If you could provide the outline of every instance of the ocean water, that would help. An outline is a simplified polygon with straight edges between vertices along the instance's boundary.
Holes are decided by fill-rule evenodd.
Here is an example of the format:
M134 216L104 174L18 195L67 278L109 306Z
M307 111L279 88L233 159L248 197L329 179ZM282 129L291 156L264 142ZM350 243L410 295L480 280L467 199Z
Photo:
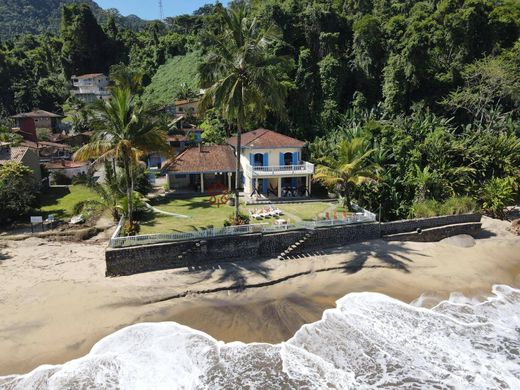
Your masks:
M173 322L136 324L118 331L99 341L87 356L56 366L41 366L27 375L0 377L0 389L249 389L520 389L520 290L497 284L488 300L479 302L455 295L431 308L419 307L421 299L410 305L381 294L371 293L351 293L337 301L337 308L324 311L321 321L302 326L290 340L279 344L243 343L222 343L204 333Z

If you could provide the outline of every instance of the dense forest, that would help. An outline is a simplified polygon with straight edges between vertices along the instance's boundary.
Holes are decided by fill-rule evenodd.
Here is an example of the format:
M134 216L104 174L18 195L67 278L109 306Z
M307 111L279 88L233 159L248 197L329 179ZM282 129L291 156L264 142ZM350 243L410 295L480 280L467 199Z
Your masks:
M378 166L377 178L355 187L357 199L375 211L381 204L385 218L394 218L418 213L418 206L433 212L454 196L469 196L485 203L483 192L502 191L502 200L512 201L519 181L520 145L520 2L515 0L265 0L248 2L248 16L272 36L273 52L277 59L270 70L284 85L286 92L285 109L282 115L271 114L264 118L249 117L246 131L260 125L310 141L307 158L319 164L324 155L341 157L337 146L343 141L361 141L362 148L369 149L372 162ZM3 116L35 107L59 111L68 98L69 79L72 74L109 71L115 65L122 64L144 74L144 101L151 104L164 103L180 92L164 87L166 83L189 84L194 89L193 69L204 70L204 58L213 51L214 39L222 33L221 5L207 5L194 13L149 23L137 31L125 26L113 15L99 22L88 5L70 4L62 8L59 34L20 35L2 42L0 48L0 111Z
M9 38L24 34L35 34L48 32L53 33L59 33L61 10L63 5L71 3L83 3L88 5L97 19L103 23L112 15L118 22L126 27L137 30L145 26L147 22L134 15L130 15L125 17L120 15L116 9L105 10L98 6L96 2L92 0L3 0L0 4L0 38Z

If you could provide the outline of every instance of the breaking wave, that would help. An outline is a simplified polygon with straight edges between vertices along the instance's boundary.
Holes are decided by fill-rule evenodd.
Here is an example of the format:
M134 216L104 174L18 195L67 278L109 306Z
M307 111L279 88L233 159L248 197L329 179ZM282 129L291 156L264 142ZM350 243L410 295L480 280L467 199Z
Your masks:
M430 309L410 305L381 294L371 293L351 293L337 301L337 308L324 311L321 321L303 326L289 341L278 344L220 342L205 333L172 322L136 324L118 331L98 342L87 356L56 366L41 366L27 375L0 377L0 389L266 389L396 389L520 389L520 290L503 285L493 286L493 296L481 303L455 296Z

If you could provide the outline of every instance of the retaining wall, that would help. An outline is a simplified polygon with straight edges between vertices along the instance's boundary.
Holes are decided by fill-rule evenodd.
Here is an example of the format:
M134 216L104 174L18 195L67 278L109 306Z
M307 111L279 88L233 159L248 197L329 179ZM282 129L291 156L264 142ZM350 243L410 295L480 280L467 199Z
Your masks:
M397 240L436 241L452 235L463 234L477 235L480 230L480 214L466 214L461 215L398 221L387 223L365 223L318 228L313 230L297 230L265 234L259 233L211 238L203 240L173 242L122 248L107 248L106 253L106 276L126 275L157 270L205 264L216 261L230 261L244 259L275 257L287 250L294 254L316 251L321 249L337 247L357 242L381 238ZM417 228L422 229L422 233L417 233Z

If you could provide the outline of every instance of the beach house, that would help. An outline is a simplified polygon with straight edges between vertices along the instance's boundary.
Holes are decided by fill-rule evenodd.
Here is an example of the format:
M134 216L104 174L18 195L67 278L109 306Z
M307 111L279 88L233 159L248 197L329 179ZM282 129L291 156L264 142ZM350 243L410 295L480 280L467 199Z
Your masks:
M249 198L254 197L273 197L277 198L310 196L311 180L314 173L314 165L302 160L302 152L305 142L267 129L258 129L242 134L240 155L241 173L241 179L244 195ZM187 149L178 156L163 165L163 170L168 173L170 187L177 189L192 189L202 192L206 191L217 183L229 190L234 189L234 173L236 165L236 137L232 137L227 140L227 145L200 146Z
M87 74L76 76L72 76L72 83L74 88L72 92L73 95L80 100L86 103L90 103L100 99L109 100L111 96L109 89L109 78L105 75L101 73L95 73L91 74Z

